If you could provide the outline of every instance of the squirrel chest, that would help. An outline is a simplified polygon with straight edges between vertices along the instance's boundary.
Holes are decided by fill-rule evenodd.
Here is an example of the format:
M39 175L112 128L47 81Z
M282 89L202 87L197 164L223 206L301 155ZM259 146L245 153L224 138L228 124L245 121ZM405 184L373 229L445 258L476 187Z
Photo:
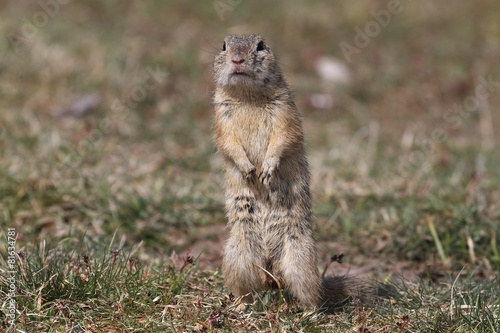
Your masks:
M270 135L275 121L272 112L264 106L257 106L249 104L240 104L237 106L229 106L222 120L231 128L236 140L241 144L251 163L258 167L263 163L269 143Z

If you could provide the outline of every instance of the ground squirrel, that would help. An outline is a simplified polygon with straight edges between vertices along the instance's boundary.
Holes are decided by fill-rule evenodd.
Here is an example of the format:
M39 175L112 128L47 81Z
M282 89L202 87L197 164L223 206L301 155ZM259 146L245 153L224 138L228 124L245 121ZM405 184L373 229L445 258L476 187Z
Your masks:
M229 232L229 237L225 246L222 269L226 285L235 296L242 296L242 305L252 302L252 293L267 289L274 284L288 288L303 308L317 308L330 301L346 297L345 279L339 277L321 278L317 265L317 252L313 231L309 166L305 155L302 117L296 106L290 89L271 50L260 35L230 35L225 38L221 52L215 58L213 71L216 86L214 97L215 114L214 119L215 143L225 162L226 186L226 204Z

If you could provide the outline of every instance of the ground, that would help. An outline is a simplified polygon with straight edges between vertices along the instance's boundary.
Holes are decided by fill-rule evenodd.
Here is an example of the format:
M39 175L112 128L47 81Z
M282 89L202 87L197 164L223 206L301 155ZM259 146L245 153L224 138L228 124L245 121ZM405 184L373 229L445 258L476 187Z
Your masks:
M500 137L499 7L495 0L449 3L428 1L284 2L269 3L222 0L195 3L178 1L82 2L51 0L37 2L21 1L0 3L0 95L0 272L1 290L0 331L23 332L242 332L500 332L500 249L500 180L498 144ZM222 165L211 138L212 92L211 61L221 47L223 36L232 33L261 33L278 58L303 113L314 200L315 228L322 268L327 267L327 274L351 274L372 286L385 282L392 292L389 298L352 299L333 313L302 312L285 293L265 293L244 313L234 313L234 299L224 287L220 272L221 252L226 235L224 209ZM344 254L342 263L331 262L331 256Z

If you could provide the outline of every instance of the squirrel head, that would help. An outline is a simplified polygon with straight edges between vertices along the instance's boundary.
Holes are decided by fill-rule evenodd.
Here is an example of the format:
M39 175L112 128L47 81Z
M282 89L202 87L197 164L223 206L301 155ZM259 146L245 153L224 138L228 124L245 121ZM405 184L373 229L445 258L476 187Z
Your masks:
M261 91L271 91L284 82L280 69L270 48L261 36L257 35L230 35L225 37L220 53L215 57L214 66L214 78L217 86L221 87L227 90L239 89Z

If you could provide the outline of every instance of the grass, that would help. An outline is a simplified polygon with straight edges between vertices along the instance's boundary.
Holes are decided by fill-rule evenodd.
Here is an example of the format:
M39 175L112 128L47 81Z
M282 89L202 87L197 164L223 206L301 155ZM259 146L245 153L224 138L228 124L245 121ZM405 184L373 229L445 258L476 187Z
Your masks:
M403 10L347 62L338 43L355 43L356 27L363 29L374 18L370 12L388 9L383 2L337 3L321 1L306 5L298 1L267 4L228 2L226 7L213 7L221 3L92 2L59 4L57 12L42 24L32 19L44 9L37 3L26 1L0 5L0 53L0 300L0 331L17 332L407 332L499 332L500 273L500 181L498 143L500 138L498 50L498 5L492 0L450 5L436 2L402 2ZM225 288L219 269L225 230L222 166L211 140L211 62L224 34L257 32L265 35L294 88L297 103L304 115L309 160L311 165L318 246L322 265L333 255L344 253L344 263L329 265L328 274L355 274L369 284L376 280L389 284L394 295L368 302L354 299L330 314L300 311L285 293L263 293L245 313L234 313L234 299ZM314 67L319 56L335 57L350 67L351 83L341 85L323 80ZM15 228L16 327L8 325L9 264L8 228ZM80 117L74 107L80 97L98 94L99 102ZM491 80L487 98L465 109L484 80ZM313 93L329 97L332 103L318 108L312 101ZM159 81L150 81L155 70ZM34 30L24 25L37 23Z
M360 332L372 331L391 332L413 331L418 332L467 332L473 331L496 332L500 328L497 320L500 308L498 302L498 278L478 284L473 282L474 274L457 283L459 276L447 283L424 282L410 283L403 281L394 282L393 289L398 291L396 299L377 299L375 303L366 304L353 301L331 315L311 312L302 312L287 300L271 293L262 294L249 313L235 313L232 297L224 292L219 271L200 271L197 266L199 259L194 258L188 253L184 256L174 254L153 265L140 259L137 253L141 249L121 250L112 243L104 248L85 237L79 240L70 237L51 248L43 243L29 251L25 249L19 251L18 259L17 300L19 309L23 309L17 323L29 331L58 332L63 331L116 332L139 331L158 332L171 331L175 332L186 331L206 332L211 331L231 332L249 330L268 331L305 331L309 332L340 331L351 331L354 326ZM63 249L68 247L75 248L73 252L64 254Z

